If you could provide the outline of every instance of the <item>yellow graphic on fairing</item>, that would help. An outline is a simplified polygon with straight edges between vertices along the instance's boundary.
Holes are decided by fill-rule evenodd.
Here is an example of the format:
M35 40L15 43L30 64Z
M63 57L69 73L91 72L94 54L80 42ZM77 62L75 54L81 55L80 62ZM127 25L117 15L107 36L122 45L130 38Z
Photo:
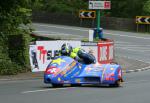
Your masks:
M82 81L79 79L74 80L78 83L80 83Z
M111 68L109 69L113 71L114 69L115 68Z
M65 62L65 60L63 60L60 58L57 59L52 61L52 63L58 64L59 65L63 62Z
M58 77L58 81L61 81L60 77L59 79Z

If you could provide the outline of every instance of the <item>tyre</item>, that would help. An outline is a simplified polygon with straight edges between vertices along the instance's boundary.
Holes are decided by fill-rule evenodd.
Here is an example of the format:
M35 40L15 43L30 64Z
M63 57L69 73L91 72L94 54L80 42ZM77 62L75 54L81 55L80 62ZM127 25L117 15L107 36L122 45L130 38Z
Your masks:
M122 83L122 81L120 80L118 80L114 83L116 84L109 84L110 87L120 87Z
M56 88L59 87L63 87L63 84L54 84L53 82L52 87Z
M81 84L71 84L72 87L77 87L81 86Z

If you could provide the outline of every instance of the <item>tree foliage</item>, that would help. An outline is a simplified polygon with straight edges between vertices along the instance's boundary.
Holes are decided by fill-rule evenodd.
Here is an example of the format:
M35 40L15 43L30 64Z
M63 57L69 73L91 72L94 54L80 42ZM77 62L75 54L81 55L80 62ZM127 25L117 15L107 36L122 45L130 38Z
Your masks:
M80 0L43 0L42 4L43 2L43 9L44 11L61 13L72 13L77 11L81 9L85 9L86 8L87 10L87 2Z
M149 9L150 8L149 4L149 0L110 0L111 2L111 10L102 10L102 13L107 14L109 13L109 15L115 17L132 18L138 15L148 15ZM63 13L76 13L78 10L83 9L88 9L88 1L90 0L41 0L40 3L42 3L41 8L41 10L48 11L48 12Z
M144 13L142 14L146 15L150 15L150 0L146 1L144 4L143 11Z
M17 72L15 71L20 71L20 66L25 67L23 66L27 65L26 57L24 56L25 57L21 56L24 55L27 49L28 41L29 34L31 29L28 26L29 23L31 23L31 17L30 19L31 14L31 10L32 4L34 4L32 0L1 0L0 3L0 41L1 39L0 48L0 73L3 74L14 74ZM17 51L10 52L10 47L14 45L18 42L18 41L10 43L10 35L15 35L13 36L21 35L22 38L17 38L18 40L21 39L23 40L22 49L17 49L20 47L13 47L15 48L13 49ZM11 54L14 54L19 52L16 50L20 50L19 54L17 56L20 58L20 61L18 60L15 61L14 59L16 56ZM20 63L24 60L24 64ZM8 45L12 45L10 46Z
M110 11L111 12L111 16L117 17L132 18L133 18L138 15L142 15L143 11L143 9L142 9L144 5L145 1L148 1L146 0L111 0L112 4L112 7Z

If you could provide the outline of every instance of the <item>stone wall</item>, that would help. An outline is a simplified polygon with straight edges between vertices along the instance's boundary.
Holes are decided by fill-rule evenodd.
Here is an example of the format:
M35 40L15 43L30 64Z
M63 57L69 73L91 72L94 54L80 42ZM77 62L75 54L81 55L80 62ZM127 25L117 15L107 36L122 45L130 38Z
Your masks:
M62 14L54 13L38 12L34 12L32 18L33 22L48 23L56 24L69 25L74 26L91 27L96 27L96 20L88 19L83 19L81 20L78 16L78 14L74 15L76 14ZM105 29L119 30L130 31L136 31L137 29L137 27L135 23L135 19L125 18L106 17L102 16L104 17L101 17L101 27ZM146 32L144 31L150 32L150 27L148 27L145 25L141 26L139 26L139 31Z

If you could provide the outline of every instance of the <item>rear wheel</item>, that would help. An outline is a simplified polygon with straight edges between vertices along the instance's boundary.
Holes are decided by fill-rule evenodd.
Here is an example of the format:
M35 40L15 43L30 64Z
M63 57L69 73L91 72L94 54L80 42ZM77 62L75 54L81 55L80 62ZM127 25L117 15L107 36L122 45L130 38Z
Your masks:
M54 88L59 87L63 87L63 84L54 84L53 82L52 87L56 87Z
M113 87L120 87L122 85L122 81L120 80L118 80L114 83L116 84L111 84L108 86Z
M78 87L82 85L80 84L71 84L71 86L76 87Z

